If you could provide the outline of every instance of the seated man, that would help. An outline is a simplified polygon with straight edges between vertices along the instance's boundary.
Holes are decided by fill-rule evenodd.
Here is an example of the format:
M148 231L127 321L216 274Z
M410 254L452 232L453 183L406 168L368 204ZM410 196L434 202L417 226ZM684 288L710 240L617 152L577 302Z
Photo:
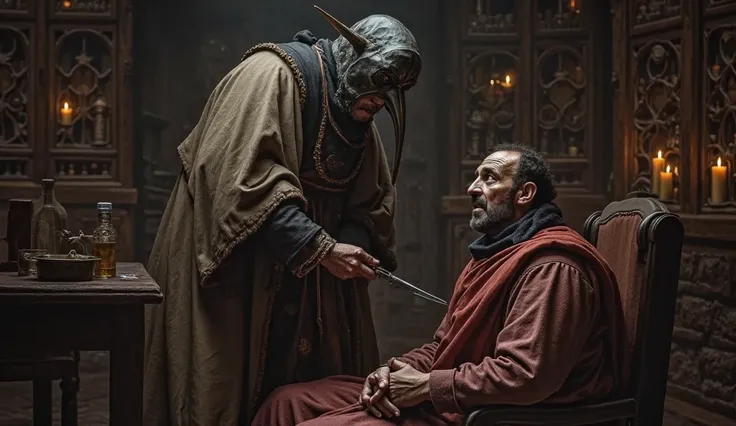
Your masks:
M336 376L314 382L284 386L271 393L252 423L258 426L297 425L440 425L461 423L468 412L479 407L496 404L530 405L542 402L560 404L603 399L620 393L626 387L628 347L617 285L613 272L593 246L564 224L559 208L553 203L556 193L548 165L538 153L524 146L500 144L477 168L477 177L468 190L472 200L471 228L484 234L469 246L472 258L458 279L446 314L435 335L433 342L417 348L379 368L366 379L344 376Z

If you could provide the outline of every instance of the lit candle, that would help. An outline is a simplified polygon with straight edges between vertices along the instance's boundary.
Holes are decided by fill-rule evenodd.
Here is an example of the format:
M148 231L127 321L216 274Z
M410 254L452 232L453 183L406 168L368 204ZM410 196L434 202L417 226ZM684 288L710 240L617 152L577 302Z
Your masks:
M665 200L673 200L673 175L670 171L670 167L668 164L665 171L659 173L660 179L660 199Z
M727 189L726 190L727 174L727 167L721 165L721 157L718 157L717 164L711 168L711 204L720 204L725 202Z
M72 116L73 110L68 106L70 105L66 102L65 102L63 107L60 111L60 120L62 125L66 126L70 126L72 123Z
M506 74L504 82L501 83L502 86L506 88L508 88L512 87L511 80L511 76L508 74Z
M657 157L652 159L652 182L651 189L654 194L659 194L660 188L660 174L664 168L665 161L662 157L662 151L660 150Z

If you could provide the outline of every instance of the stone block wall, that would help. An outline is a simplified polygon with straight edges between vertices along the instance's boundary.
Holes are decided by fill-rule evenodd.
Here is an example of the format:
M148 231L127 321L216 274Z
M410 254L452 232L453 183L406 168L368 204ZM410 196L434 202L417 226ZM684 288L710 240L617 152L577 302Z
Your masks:
M670 362L668 387L669 407L679 412L688 412L690 416L704 418L710 415L709 425L724 422L736 425L736 256L731 253L687 247L683 251ZM687 409L678 409L678 405L688 405Z

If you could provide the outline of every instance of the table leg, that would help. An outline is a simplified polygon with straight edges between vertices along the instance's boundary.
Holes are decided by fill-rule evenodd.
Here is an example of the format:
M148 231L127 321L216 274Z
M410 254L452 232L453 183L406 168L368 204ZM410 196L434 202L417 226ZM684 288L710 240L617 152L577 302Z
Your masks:
M33 426L52 426L52 381L45 379L33 380Z
M116 316L115 325L111 331L113 337L110 355L110 426L142 426L143 364L144 326L144 314L142 306L129 306L127 307L118 307L119 312Z

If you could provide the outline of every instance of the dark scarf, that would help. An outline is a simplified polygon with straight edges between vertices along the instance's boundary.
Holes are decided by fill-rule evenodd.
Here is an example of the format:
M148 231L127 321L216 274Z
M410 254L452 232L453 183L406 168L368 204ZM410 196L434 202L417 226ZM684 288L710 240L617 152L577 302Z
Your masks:
M541 230L556 226L564 225L561 209L554 203L547 203L535 209L528 211L524 216L514 223L508 226L498 233L491 236L485 234L469 245L468 249L475 260L485 259L490 257L501 251L514 245L528 240Z
M300 43L311 47L315 45L320 48L323 62L325 66L330 110L334 119L342 134L349 140L356 142L361 142L370 126L371 122L359 122L354 120L350 111L346 110L336 95L339 84L337 73L337 67L336 60L332 51L332 41L327 39L318 39L308 30L302 30L293 37L294 42ZM319 76L319 65L306 54L302 56L307 59L301 62L317 72L312 75ZM316 95L318 99L321 99L321 81L313 81L309 86L313 86L309 96Z

